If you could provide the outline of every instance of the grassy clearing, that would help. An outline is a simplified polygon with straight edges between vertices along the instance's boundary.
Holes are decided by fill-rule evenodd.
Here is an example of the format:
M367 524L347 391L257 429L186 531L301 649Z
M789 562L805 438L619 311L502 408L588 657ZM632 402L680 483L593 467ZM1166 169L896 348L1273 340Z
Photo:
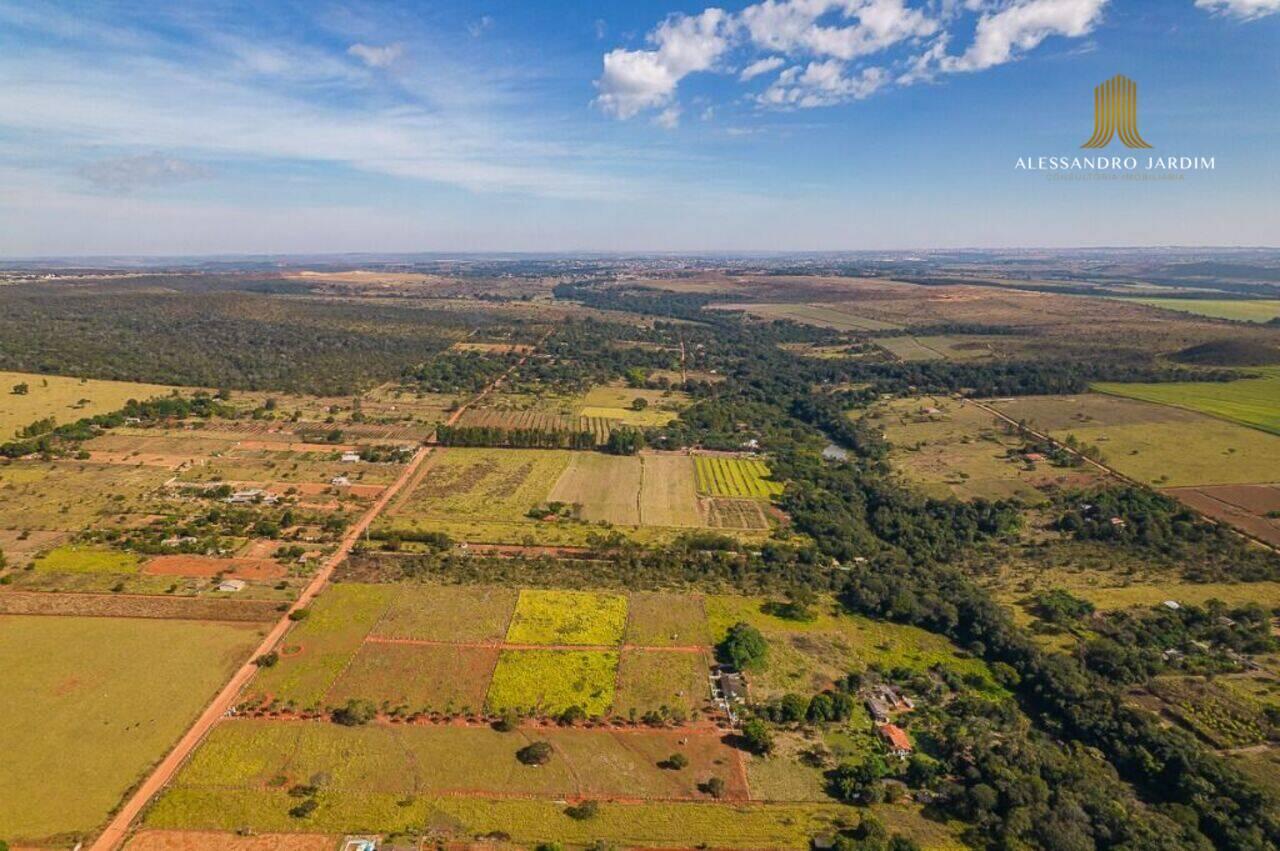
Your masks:
M325 776L323 800L365 793L397 793L411 797L483 792L504 795L683 798L699 798L697 785L721 765L731 765L737 754L714 734L691 734L686 731L620 731L551 728L500 733L486 727L454 727L423 725L346 727L299 722L245 720L220 724L175 781L178 788L252 789L263 793L284 780L286 786ZM515 753L532 740L546 740L556 751L550 762L536 768L520 764ZM680 772L664 770L657 764L674 752L685 753L690 765ZM746 793L740 783L729 786L741 795Z
M88 832L102 822L124 794L180 735L257 641L258 626L205 622L84 617L6 616L0 619L0 669L6 672L6 698L0 702L0 749L5 767L0 773L0 835L7 839L38 839L59 834Z
M1031 464L1010 458L1008 452L1022 448L1022 441L1003 432L996 424L996 418L977 408L945 397L926 396L891 401L876 407L866 414L872 423L880 427L893 447L890 458L895 468L926 493L938 497L954 496L961 499L988 498L1018 498L1032 504L1042 503L1046 498L1041 488L1053 486L1081 486L1094 478L1090 472L1053 467L1045 462Z
M782 483L769 480L770 470L763 460L699 455L694 457L698 493L709 496L767 499L781 494L784 488Z
M637 526L641 523L639 495L642 483L642 460L638 457L632 457L580 452L574 454L567 468L556 482L547 499L574 505L576 517L588 522L602 522L615 525Z
M519 593L513 589L476 586L404 586L399 590L372 632L379 636L436 641L471 642L500 641L506 634Z
M624 650L621 655L613 713L620 716L643 716L646 712L664 707L682 712L686 717L709 706L708 654L673 651Z
M102 464L74 461L42 462L34 461L14 461L0 464L0 525L12 529L29 529L78 531L97 521L146 511L145 496L160 486L172 474L169 470L153 467Z
M836 304L751 303L739 304L717 304L714 309L725 310L741 310L753 316L768 320L788 320L803 324L843 331L874 331L898 329L902 326L860 315L843 306Z
M616 420L628 425L644 427L660 427L674 420L679 414L680 410L688 405L689 397L683 392L671 390L653 390L620 386L603 386L593 388L581 398L577 412L579 416ZM632 404L638 399L643 399L646 404L642 410L636 411Z
M0 396L4 400L0 407L0 443L14 437L16 431L44 418L53 417L58 425L71 423L80 419L118 410L130 399L142 400L170 394L175 388L169 386L127 382L94 380L69 377L0 371ZM26 394L14 394L11 389L20 384L27 384Z
M506 636L507 642L513 644L580 645L615 645L621 642L627 619L627 600L625 596L612 594L566 591L522 590Z
M613 704L618 653L610 651L530 650L506 650L501 653L487 696L487 706L492 711L513 710L546 714L558 714L573 706L580 706L590 715L605 715Z
M1276 434L1280 434L1280 368L1272 367L1248 371L1260 376L1229 382L1197 382L1154 384L1132 383L1098 383L1093 388L1097 391L1191 410L1261 429Z
M36 558L33 563L35 570L52 573L92 573L125 574L136 573L143 559L133 553L94 546L64 545L48 551Z
M362 642L389 604L395 592L394 586L343 584L331 585L309 608L310 614L284 638L280 660L275 666L262 669L249 687L252 695L271 697L299 708L321 708L326 694L358 650Z
M1124 300L1169 310L1209 317L1263 323L1280 316L1280 300L1219 300L1195 299L1142 298Z
M711 644L702 599L700 595L657 592L633 592L628 598L628 618L625 636L626 643L642 646L706 646Z
M1105 462L1124 474L1145 483L1163 487L1251 483L1280 481L1280 453L1275 435L1179 408L1095 393L1070 396L1046 396L996 400L993 404L1006 414L1061 439L1072 433L1084 443L1095 444L1101 451Z
M356 653L326 695L326 702L335 706L344 704L352 698L368 699L379 705L386 703L389 708L402 708L408 712L431 711L471 713L483 707L488 685L498 658L499 649L440 645L422 645L366 643Z
M939 664L972 681L975 687L1001 694L984 662L961 651L943 637L920 629L840 613L828 600L821 605L811 621L794 621L772 614L768 599L746 597L708 596L705 603L712 640L721 641L735 622L744 621L757 627L769 643L769 660L766 669L750 677L752 699L761 699L793 691L808 693L828 687L837 678L875 664L885 667L923 671Z
M409 831L432 824L463 837L503 832L520 843L562 842L585 846L598 839L628 847L728 847L744 849L806 849L815 834L829 832L837 822L856 822L858 810L835 804L729 804L692 802L606 803L594 819L579 822L564 814L564 804L548 800L408 797L389 793L361 793L328 798L304 824L305 830L335 833L360 832L375 824L383 831ZM146 816L151 827L199 827L229 830L252 824L257 830L298 831L300 824L286 813L297 802L283 791L176 788L167 792ZM966 846L958 839L958 828L925 819L917 807L881 805L871 810L890 830L910 835L927 851L962 851Z

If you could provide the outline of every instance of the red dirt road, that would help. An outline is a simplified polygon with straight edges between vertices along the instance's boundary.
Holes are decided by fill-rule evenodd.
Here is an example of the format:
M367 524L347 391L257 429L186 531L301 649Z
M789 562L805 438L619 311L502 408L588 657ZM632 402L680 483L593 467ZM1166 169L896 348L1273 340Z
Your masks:
M324 563L288 610L266 635L251 657L224 686L175 746L133 792L90 846L88 851L114 851L123 844L133 823L151 799L165 787L213 727L235 704L240 693L258 670L251 660L274 649L294 623L287 615L307 606L326 585L336 568L348 555L359 538L404 486L412 480L434 447L425 446L419 448L395 482L384 490L375 502L346 533L338 547ZM472 400L458 408L445 422L453 425L468 407L486 396L527 359L527 354Z

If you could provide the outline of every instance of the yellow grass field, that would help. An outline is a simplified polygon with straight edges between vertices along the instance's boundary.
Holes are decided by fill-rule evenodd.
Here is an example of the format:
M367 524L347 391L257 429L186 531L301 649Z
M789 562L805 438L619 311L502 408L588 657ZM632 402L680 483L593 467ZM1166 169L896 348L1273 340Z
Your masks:
M11 439L16 431L44 418L53 417L58 425L71 423L83 418L118 410L130 399L142 400L171 393L175 388L169 386L0 371L0 443ZM13 394L12 387L26 383L29 391L24 395Z
M997 426L995 417L976 407L947 398L930 396L895 400L878 406L865 415L871 423L881 428L893 448L890 457L893 466L909 480L931 496L966 499L983 498L992 499L1016 497L1033 504L1044 501L1045 497L1039 488L1046 485L1077 486L1085 484L1094 477L1086 471L1052 467L1046 461L1031 465L1008 458L1008 452L1022 447L1022 441L1015 436L1007 435Z
M1144 483L1165 487L1218 484L1236 484L1280 481L1280 437L1259 430L1179 408L1098 394L1083 394L1071 396L1047 396L997 400L993 404L1006 414L1061 439L1070 434L1101 449L1104 461L1120 472Z
M620 421L624 424L642 427L655 427L665 425L676 418L680 409L688 405L689 397L684 392L628 388L624 386L603 386L593 388L580 400L577 415L584 417L596 417ZM644 399L648 404L642 411L635 411L631 405L635 399Z
M0 750L4 764L0 774L0 836L10 841L89 832L99 825L127 791L176 740L257 641L260 626L156 619L25 616L0 617L0 669L6 673L5 699L0 701Z

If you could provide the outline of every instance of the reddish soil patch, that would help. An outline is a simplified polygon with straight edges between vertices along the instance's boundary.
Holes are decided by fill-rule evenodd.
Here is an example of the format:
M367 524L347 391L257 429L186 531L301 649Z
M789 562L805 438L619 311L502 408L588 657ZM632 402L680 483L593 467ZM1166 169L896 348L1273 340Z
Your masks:
M286 567L270 559L246 558L234 558L226 559L195 555L168 555L154 557L144 565L143 572L150 575L160 575L194 577L212 577L222 573L244 580L269 580L283 578L287 573Z
M240 440L237 445L239 449L326 453L356 451L358 446L351 444L319 444L303 442L291 442L267 440Z
M263 834L252 836L242 836L231 833L205 831L143 830L133 837L125 847L125 851L333 851L337 844L337 836L318 834Z
M1255 485L1231 485L1171 488L1163 491L1211 518L1234 527L1260 540L1275 546L1280 546L1280 518L1266 516L1267 512L1280 511L1280 486L1265 484Z
M0 614L29 615L52 615L185 619L190 620L214 620L244 622L273 621L279 619L278 602L268 600L240 600L212 597L149 596L118 594L50 593L13 591L0 592Z

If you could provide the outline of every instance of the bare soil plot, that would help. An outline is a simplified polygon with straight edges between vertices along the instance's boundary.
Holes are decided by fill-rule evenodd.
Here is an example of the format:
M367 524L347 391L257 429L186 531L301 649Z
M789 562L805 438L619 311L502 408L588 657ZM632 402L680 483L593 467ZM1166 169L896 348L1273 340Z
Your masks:
M621 654L613 710L614 715L624 717L642 717L646 712L664 707L688 718L696 712L712 709L710 694L709 667L710 651L688 652L684 650L664 649L624 649Z
M1045 430L1059 440L1070 434L1101 449L1104 462L1126 475L1143 482L1162 487L1263 483L1280 481L1280 436L1174 407L1091 393L1071 396L1047 396L994 400L992 404L1014 419L1025 419L1034 428Z
M507 632L519 593L513 589L479 586L402 586L372 631L373 636L419 640L467 643L500 643Z
M272 559L250 558L221 558L206 556L181 554L157 556L150 559L142 567L143 572L151 575L201 577L212 577L221 574L245 580L265 581L283 578L288 574L288 567Z
M261 834L244 836L226 832L146 829L135 834L125 846L125 851L335 851L339 838L335 835L289 833Z
M8 673L7 698L0 702L0 753L4 754L5 770L0 773L0 834L11 840L36 840L58 834L85 833L99 825L126 792L180 735L252 648L259 634L256 625L114 618L4 616L0 621L0 669Z
M279 614L278 604L269 600L244 600L213 597L171 596L166 595L144 596L124 594L52 593L5 590L0 593L0 615L60 615L119 618L148 618L242 622L277 621Z
M120 410L129 399L143 400L171 394L175 388L170 386L127 382L95 380L60 376L0 371L0 439L3 443L15 436L15 432L39 420L51 417L60 425L74 422L84 418ZM15 387L26 384L26 392L20 394L12 392Z
M1275 546L1280 546L1280 485L1270 484L1234 485L1176 488L1168 488L1163 491L1209 517L1231 525Z
M339 706L354 698L361 698L409 711L474 712L484 707L486 693L499 655L498 647L469 647L454 645L387 643L395 640L370 639L360 648L325 696L329 705Z
M628 617L624 643L642 646L709 646L711 642L701 595L656 592L632 592L628 599Z

